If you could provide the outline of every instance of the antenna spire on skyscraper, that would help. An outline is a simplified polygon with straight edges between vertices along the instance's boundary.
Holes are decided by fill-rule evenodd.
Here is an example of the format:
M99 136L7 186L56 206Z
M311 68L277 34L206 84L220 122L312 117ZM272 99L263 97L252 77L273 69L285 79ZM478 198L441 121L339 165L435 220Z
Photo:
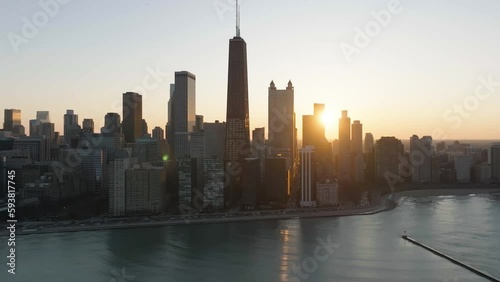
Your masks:
M236 36L239 37L240 37L240 9L238 0L236 0Z

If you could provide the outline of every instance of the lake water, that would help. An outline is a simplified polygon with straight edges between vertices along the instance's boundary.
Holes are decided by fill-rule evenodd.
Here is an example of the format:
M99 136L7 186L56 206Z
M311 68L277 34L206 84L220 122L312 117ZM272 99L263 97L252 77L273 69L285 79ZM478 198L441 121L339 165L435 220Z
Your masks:
M500 196L496 195L480 196L452 196L417 198L408 198L394 210L373 215L346 217L197 225L120 230L17 236L17 275L6 274L7 246L4 237L0 238L0 252L3 262L0 267L0 281L92 282L96 281L109 282L204 281L426 281L486 281L476 275L400 238L404 229L412 237L486 272L500 278Z

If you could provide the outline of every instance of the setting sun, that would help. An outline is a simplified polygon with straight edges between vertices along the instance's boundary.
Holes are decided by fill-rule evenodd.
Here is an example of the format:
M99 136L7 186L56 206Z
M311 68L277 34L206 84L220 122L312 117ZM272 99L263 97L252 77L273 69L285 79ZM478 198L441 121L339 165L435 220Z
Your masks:
M325 111L324 111L321 117L321 120L325 126L330 126L334 125L334 122L335 120L333 112L327 110Z

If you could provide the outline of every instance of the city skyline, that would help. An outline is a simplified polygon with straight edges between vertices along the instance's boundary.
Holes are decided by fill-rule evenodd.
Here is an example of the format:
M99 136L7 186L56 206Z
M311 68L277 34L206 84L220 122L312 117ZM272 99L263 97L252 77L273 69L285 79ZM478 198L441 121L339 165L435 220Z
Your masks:
M0 160L0 220L7 224L0 232L0 253L5 254L7 268L0 272L0 281L49 281L68 276L80 281L162 281L167 277L176 281L396 281L476 281L479 277L499 282L498 218L500 214L500 142L498 103L500 90L499 49L500 3L486 0L480 5L464 0L423 1L403 0L313 0L188 0L98 1L36 0L9 3L0 26L0 49L5 98L1 99ZM22 25L15 30L18 15Z
M250 129L267 126L267 98L267 88L272 80L278 88L284 88L289 80L294 81L298 136L302 136L302 115L308 114L312 103L323 103L335 121L343 109L363 122L365 132L373 132L375 139L391 135L405 140L414 134L421 136L431 135L437 139L498 139L495 112L495 95L473 100L476 89L487 81L494 94L499 91L496 84L498 57L493 56L500 43L493 35L493 23L499 21L486 6L478 7L464 1L446 2L431 8L428 3L400 1L401 12L391 15L392 21L349 63L339 47L343 43L352 44L356 31L374 20L372 15L387 9L388 1L375 1L368 7L361 8L342 2L317 1L306 6L294 1L287 1L287 11L280 12L280 23L273 20L273 13L282 3L247 2L242 3L242 32L248 42ZM22 125L28 130L30 119L35 119L36 111L49 110L57 132L63 132L63 116L67 109L73 109L81 119L94 119L96 129L103 126L105 114L109 112L121 113L121 94L143 86L146 77L153 88L144 94L144 117L150 128L165 127L169 87L177 70L188 70L197 76L197 112L205 116L205 121L225 120L227 83L227 38L234 34L234 9L230 7L222 11L212 2L179 3L173 8L156 1L145 3L124 3L119 7L96 2L79 11L80 3L72 2L60 7L59 13L26 44L20 44L18 53L14 52L7 36L1 41L0 48L5 55L1 60L6 67L0 73L6 80L6 91L11 97L2 103L3 108L22 109ZM23 22L18 20L24 16L28 18L41 8L34 2L30 4L16 3L12 13L6 16L9 23L1 27L2 31L20 34ZM91 38L105 56L88 44L84 44L60 26L77 27L84 16L93 16L100 25L86 27L81 32L95 34ZM151 44L121 44L126 32ZM338 126L335 122L326 126L326 137L330 140L338 138ZM459 43L476 38L474 33L480 33L483 44L470 48ZM185 40L170 47L168 34L174 35L185 32ZM178 29L174 23L176 12L192 24ZM133 12L133 19L144 21L140 26L129 26L122 17ZM301 8L311 12L299 24L292 19ZM427 20L441 23L435 32L426 30ZM454 23L461 23L463 30L460 35L452 33ZM437 129L443 131L447 138L440 138L433 132ZM116 42L108 42L106 35L115 33ZM454 106L459 104L466 108L460 114ZM452 39L439 36L439 32L446 32ZM105 18L105 14L118 17L112 21ZM314 21L327 23L328 29ZM171 18L165 16L162 12L173 13ZM423 42L422 32L429 32ZM438 17L441 10L449 12ZM475 12L465 13L470 7ZM36 56L43 51L47 56ZM499 4L486 0L492 6ZM210 36L204 31L210 27ZM118 45L121 51L114 53ZM72 99L62 99L67 95Z

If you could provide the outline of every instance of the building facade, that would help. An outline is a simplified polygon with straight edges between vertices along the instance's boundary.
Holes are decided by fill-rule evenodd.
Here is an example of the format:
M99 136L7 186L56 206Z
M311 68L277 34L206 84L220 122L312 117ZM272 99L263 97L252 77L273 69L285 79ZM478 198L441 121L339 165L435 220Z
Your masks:
M305 207L311 207L316 206L316 181L315 177L316 173L315 166L316 164L314 154L314 147L308 146L300 150L301 158L300 164L301 168L301 189L300 206Z
M140 94L133 92L127 92L123 94L123 111L122 116L123 120L122 125L122 132L124 135L124 139L126 143L135 143L135 139L142 137L143 130L142 129L142 97Z

